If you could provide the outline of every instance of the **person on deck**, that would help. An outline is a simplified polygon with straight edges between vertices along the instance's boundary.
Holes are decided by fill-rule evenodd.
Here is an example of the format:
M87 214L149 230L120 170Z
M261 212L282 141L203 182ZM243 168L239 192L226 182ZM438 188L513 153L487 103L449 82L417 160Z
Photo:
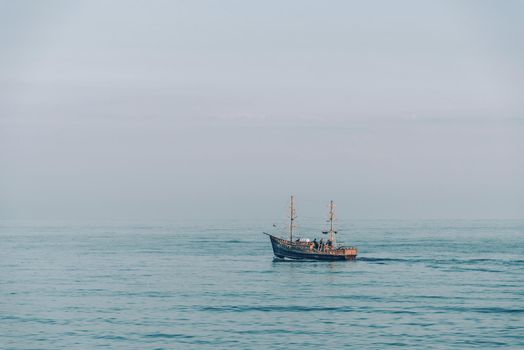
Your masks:
M323 249L324 244L323 242L323 238L321 238L319 244L319 250L322 251Z
M318 243L316 239L316 237L313 241L313 243L314 249L318 249Z

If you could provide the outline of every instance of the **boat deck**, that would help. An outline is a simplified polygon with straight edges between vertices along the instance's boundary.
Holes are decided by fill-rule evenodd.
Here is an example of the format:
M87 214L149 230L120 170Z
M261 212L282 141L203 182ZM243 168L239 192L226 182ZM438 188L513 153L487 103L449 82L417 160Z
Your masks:
M359 252L356 247L340 247L333 249L322 250L314 249L312 242L294 242L273 236L274 235L267 234L270 238L275 256L279 258L302 259L329 260L354 260Z

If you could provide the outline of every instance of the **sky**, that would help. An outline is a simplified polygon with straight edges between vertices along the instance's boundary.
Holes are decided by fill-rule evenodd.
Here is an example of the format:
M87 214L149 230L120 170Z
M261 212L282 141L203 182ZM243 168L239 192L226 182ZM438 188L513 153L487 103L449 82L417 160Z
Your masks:
M337 202L338 217L347 222L356 219L524 219L524 1L18 1L0 1L0 219L176 220L237 219L271 220L285 216L290 194L296 195L299 218L324 218L329 200Z

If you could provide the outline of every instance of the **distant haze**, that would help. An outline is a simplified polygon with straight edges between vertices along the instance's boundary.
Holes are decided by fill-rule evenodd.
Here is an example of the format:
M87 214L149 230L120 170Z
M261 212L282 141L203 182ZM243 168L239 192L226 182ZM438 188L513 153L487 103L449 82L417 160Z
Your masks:
M359 218L524 218L524 1L25 1L0 1L0 219L263 219L282 218L290 194L296 195L299 215L324 217L329 199L337 202L339 216L346 221Z

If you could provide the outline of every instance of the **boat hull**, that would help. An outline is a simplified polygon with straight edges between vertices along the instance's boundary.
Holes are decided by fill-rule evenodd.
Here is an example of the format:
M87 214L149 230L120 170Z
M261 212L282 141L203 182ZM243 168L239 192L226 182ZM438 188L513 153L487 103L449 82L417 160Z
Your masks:
M268 234L271 242L274 254L277 258L302 259L325 260L355 260L358 253L357 248L342 248L325 251L321 251L313 249L310 243L302 242L294 242L276 237Z

